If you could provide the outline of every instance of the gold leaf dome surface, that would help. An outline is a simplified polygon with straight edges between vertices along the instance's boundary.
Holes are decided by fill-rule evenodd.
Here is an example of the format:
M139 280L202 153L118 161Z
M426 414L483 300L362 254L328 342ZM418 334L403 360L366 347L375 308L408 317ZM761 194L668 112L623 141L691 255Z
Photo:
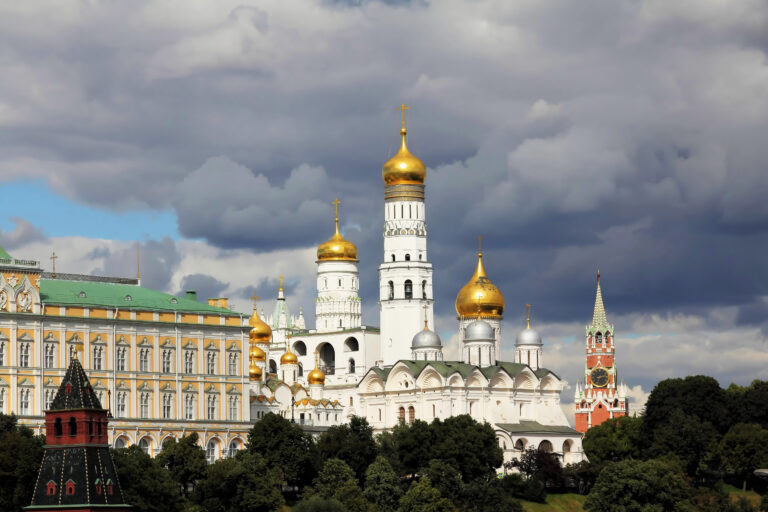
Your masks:
M500 290L489 280L485 272L482 261L482 254L480 251L475 273L469 281L459 292L457 296L455 305L458 316L475 316L497 318L502 316L505 305L504 297Z
M406 136L407 130L403 127L400 132L402 137L401 146L397 154L388 160L384 165L382 171L382 177L386 186L405 184L418 185L423 185L426 178L426 167L423 162L409 152L406 142Z
M249 340L254 343L259 342L269 343L272 337L272 330L259 316L256 307L254 307L253 313L249 321L251 329L249 333Z
M336 260L357 261L358 253L357 247L351 242L343 238L339 229L339 221L338 206L341 202L337 199L333 202L336 208L335 221L335 233L329 240L319 245L317 251L317 261L323 261Z
M325 381L325 374L317 367L310 371L307 377L308 382L310 385L314 384L318 384L323 385Z
M249 359L253 361L266 361L266 356L265 352L256 345L252 345L249 349Z
M281 365L290 364L298 364L298 360L297 356L288 350L281 356L280 361Z
M250 380L254 381L261 380L263 373L260 367L258 366L252 361L249 367L249 376Z

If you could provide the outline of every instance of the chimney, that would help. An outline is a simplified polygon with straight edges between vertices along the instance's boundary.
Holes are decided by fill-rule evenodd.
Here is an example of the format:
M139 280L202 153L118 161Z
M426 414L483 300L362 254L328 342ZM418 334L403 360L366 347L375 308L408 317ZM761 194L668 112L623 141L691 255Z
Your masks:
M208 302L208 305L213 307L217 307L218 303L218 299L214 298L209 298L207 302Z
M197 292L194 290L188 290L184 293L186 293L186 298L197 301Z
M218 301L218 307L223 308L229 308L228 302L228 298L219 298Z

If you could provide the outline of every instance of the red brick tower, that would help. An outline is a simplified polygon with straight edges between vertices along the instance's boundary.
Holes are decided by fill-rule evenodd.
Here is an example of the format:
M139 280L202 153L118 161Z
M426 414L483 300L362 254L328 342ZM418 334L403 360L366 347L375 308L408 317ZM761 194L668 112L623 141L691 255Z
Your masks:
M125 504L109 450L107 428L107 411L103 409L78 359L74 356L49 410L45 411L46 419L46 445L31 504L24 510L32 512L102 512L128 512L132 508Z
M592 323L586 329L586 358L584 387L577 383L575 395L575 427L577 431L584 433L591 427L601 424L606 419L628 415L628 403L626 387L623 383L618 384L618 376L614 356L614 328L607 320L602 297L600 282L600 274L598 270L596 296Z

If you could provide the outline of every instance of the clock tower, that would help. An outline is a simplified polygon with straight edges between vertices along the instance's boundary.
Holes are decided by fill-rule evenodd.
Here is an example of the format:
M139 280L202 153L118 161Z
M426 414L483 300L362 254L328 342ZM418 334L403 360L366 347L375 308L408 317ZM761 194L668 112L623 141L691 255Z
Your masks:
M575 397L575 429L583 433L591 427L599 425L607 419L628 415L628 401L625 383L618 384L618 378L614 355L614 326L608 323L603 302L600 281L600 274L598 270L596 296L592 323L586 327L586 358L584 386L577 382Z

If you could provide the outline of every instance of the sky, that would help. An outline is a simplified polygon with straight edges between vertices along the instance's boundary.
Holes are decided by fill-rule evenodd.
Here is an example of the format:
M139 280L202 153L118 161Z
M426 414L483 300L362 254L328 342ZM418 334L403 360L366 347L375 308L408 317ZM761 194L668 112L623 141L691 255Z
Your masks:
M332 235L333 198L341 198L342 232L359 247L364 324L378 325L377 268L382 259L383 187L380 167L398 149L399 104L408 103L409 148L427 164L428 256L434 265L436 327L452 357L457 351L455 296L474 271L478 235L483 235L486 271L505 296L504 357L512 358L515 333L524 325L524 303L533 303L534 325L545 338L544 364L566 380L565 402L584 371L584 327L591 320L596 272L600 268L608 320L616 326L617 365L638 407L659 379L696 374L713 375L724 385L768 378L768 143L768 4L763 0L442 0L438 1L314 0L167 0L123 2L60 0L0 3L0 205L0 245L16 257L36 259L49 268L55 250L58 271L134 277L137 245L141 245L143 285L173 293L196 288L200 297L228 296L238 311L249 312L251 293L274 299L279 276L284 274L289 306L312 322L316 246Z

